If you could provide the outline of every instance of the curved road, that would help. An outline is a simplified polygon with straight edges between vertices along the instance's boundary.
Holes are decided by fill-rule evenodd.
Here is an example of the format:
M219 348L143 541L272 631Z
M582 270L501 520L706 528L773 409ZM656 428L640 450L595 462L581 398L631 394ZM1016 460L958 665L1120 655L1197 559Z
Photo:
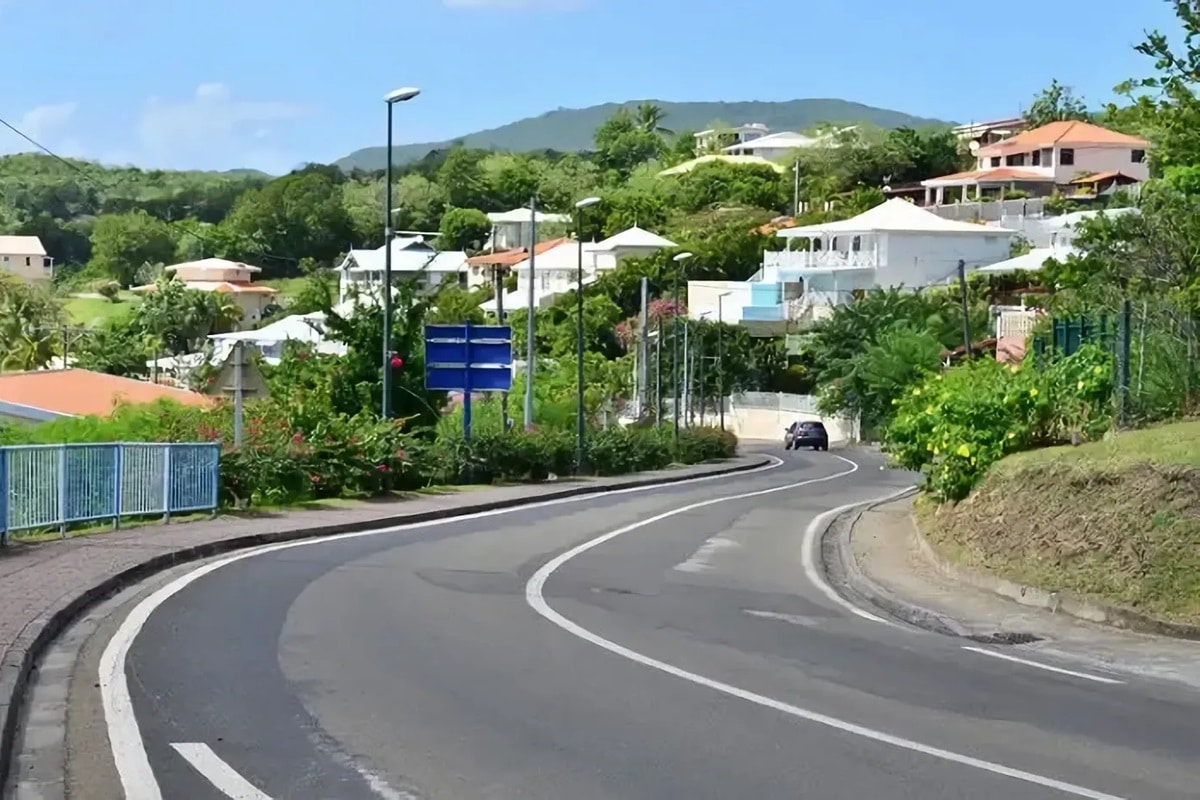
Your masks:
M806 532L830 509L885 496L908 484L912 476L881 470L878 456L850 450L842 454L790 452L775 470L555 504L404 530L272 549L203 569L158 592L131 613L106 652L109 732L130 800L331 798L361 800L404 798L603 800L741 799L900 800L1088 798L1194 798L1200 795L1200 701L1184 689L1135 677L1080 671L1068 664L1014 662L1020 651L915 631L854 610L819 584L801 546Z

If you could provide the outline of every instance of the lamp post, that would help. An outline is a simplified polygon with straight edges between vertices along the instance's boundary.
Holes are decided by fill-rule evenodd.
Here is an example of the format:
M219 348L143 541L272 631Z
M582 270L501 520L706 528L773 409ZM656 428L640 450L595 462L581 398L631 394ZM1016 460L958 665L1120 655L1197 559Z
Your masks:
M420 90L411 86L390 91L384 98L387 110L387 125L386 168L384 210L385 236L384 247L385 253L383 299L382 372L382 392L381 417L390 418L392 411L391 407L393 376L391 365L392 279L392 253L393 223L392 219L393 161L393 105L408 101L420 95Z
M693 253L684 251L674 256L675 267L674 278L674 301L675 305L673 322L672 367L674 391L673 396L673 438L675 446L678 447L680 420L680 407L679 338L679 314L680 310L679 275L685 261L694 257Z
M725 379L723 365L723 300L726 295L722 294L718 296L718 353L717 357L719 417L721 430L725 430Z
M584 467L585 457L585 398L584 349L583 246L583 237L582 226L584 209L600 202L599 197L588 197L575 203L576 217L577 261L576 304L577 405L576 434L576 474L581 473Z

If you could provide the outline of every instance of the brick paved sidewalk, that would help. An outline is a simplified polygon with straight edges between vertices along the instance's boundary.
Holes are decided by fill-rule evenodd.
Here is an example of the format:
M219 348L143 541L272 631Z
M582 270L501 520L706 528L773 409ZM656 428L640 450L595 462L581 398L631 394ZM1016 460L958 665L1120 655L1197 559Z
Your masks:
M142 526L123 530L33 544L16 543L0 551L0 720L0 787L7 782L16 733L20 721L19 704L33 666L51 641L88 607L127 586L176 564L260 544L430 520L560 498L748 470L770 463L769 457L752 454L721 462L620 477L540 484L479 488L449 494L391 501L361 502L328 509L288 511L252 516L222 516L200 521Z

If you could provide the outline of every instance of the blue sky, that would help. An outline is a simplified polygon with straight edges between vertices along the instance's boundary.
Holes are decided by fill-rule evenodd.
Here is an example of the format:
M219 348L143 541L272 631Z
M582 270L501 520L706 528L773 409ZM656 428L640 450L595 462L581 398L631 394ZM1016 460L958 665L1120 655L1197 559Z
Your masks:
M834 0L784 4L774 0L321 0L0 0L0 26L7 66L0 74L0 115L62 154L154 167L220 169L247 166L280 173L304 161L331 161L361 147L383 143L383 94L404 84L422 87L422 96L398 110L398 141L427 141L453 137L551 110L633 99L698 100L785 100L806 97L842 98L927 116L967 121L1012 115L1054 77L1096 104L1109 99L1114 83L1147 74L1152 64L1131 49L1146 28L1176 29L1170 6L1161 0L1012 0L992 5L943 0ZM0 153L28 149L14 134L0 129Z

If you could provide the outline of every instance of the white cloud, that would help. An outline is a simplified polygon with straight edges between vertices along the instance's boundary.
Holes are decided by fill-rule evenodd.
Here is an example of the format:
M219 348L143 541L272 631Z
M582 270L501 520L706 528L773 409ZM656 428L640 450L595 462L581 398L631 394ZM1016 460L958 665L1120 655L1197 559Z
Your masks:
M529 10L568 11L580 9L585 5L586 0L441 0L444 6L456 9L489 10Z
M270 147L270 124L293 121L309 115L309 109L293 104L274 101L253 101L236 99L227 85L216 83L199 85L190 99L183 101L167 101L152 97L146 104L136 126L141 161L167 167L199 169L226 169L238 166L277 167L281 162L291 164L292 159ZM260 163L250 164L239 159L252 157Z

